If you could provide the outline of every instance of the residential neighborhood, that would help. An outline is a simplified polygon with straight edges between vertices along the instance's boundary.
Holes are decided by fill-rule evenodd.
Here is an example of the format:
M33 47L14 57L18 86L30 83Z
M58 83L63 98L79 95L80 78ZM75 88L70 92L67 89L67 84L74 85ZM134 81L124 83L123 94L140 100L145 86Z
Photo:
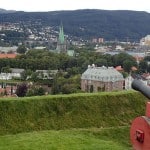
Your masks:
M28 21L12 22L0 23L0 80L4 83L15 81L16 90L18 85L26 83L29 92L32 86L36 87L43 87L46 94L70 93L83 92L94 92L113 91L128 90L132 90L131 84L134 79L138 77L141 80L148 86L150 83L149 79L150 65L150 35L146 35L137 41L131 41L128 37L123 41L118 39L110 40L105 39L103 36L94 36L87 39L83 38L78 38L69 34L67 35L65 31L66 28L61 21L58 26L43 25L40 19L35 21ZM76 85L74 77L78 79ZM84 28L80 27L83 32ZM7 83L5 88L7 90Z
M88 41L82 41L82 45L80 42L81 40L77 42L72 39L70 44L69 40L70 38L64 33L63 24L60 25L59 31L55 31L50 27L45 27L40 29L40 31L36 31L36 28L33 30L30 29L29 23L26 24L26 35L25 39L16 45L12 45L9 47L0 47L0 59L8 59L17 60L17 58L27 57L26 56L30 50L34 49L34 51L47 51L51 53L62 54L68 55L71 59L75 57L77 58L80 52L75 51L75 49L70 49L70 45L74 45L77 49L86 48L86 45L94 45L92 51L96 54L102 56L109 55L112 57L114 57L121 53L125 53L133 58L136 64L132 66L126 76L123 75L125 71L123 66L119 64L114 66L106 66L105 67L106 63L97 63L93 61L92 65L88 64L87 71L85 67L81 73L80 82L78 83L81 91L90 92L116 91L125 90L131 90L131 84L135 77L134 74L138 72L138 65L144 61L145 57L149 57L150 48L148 35L140 40L139 43L123 42L119 42L105 41L103 37L93 39ZM48 68L47 69L35 66L35 69L28 71L28 69L33 68L32 65L28 66L24 66L16 68L10 68L11 65L7 66L3 65L1 69L0 78L4 83L7 81L16 80L15 88L13 88L13 93L15 93L18 83L17 83L19 79L21 82L32 82L35 84L39 80L49 80L51 82L44 85L39 84L35 85L37 86L45 87L46 86L50 88L44 88L46 93L51 93L53 88L55 88L51 86L54 84L56 76L62 72L64 75L69 73L62 69L62 71L56 67ZM16 31L20 33L24 33L23 29L21 24L9 24L5 25L1 25L1 31ZM143 82L148 86L150 83L150 77L148 72L143 72L143 74L138 75ZM6 87L1 86L1 93L7 92L10 93L10 90L6 90L10 87L6 83ZM1 34L1 40L4 45L5 41L2 37L6 37L6 34ZM34 25L40 25L36 21ZM45 42L50 43L45 46ZM54 46L50 47L48 46L49 44ZM25 44L22 46L23 42Z

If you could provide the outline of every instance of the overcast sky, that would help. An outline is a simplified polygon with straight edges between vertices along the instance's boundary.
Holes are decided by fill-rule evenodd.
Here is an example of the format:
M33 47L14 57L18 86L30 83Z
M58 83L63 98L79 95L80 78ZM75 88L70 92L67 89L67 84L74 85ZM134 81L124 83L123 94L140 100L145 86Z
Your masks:
M14 10L33 11L46 11L63 10L67 10L86 9L96 9L115 10L132 10L145 11L150 12L150 0L0 0L0 8L1 8L9 10Z

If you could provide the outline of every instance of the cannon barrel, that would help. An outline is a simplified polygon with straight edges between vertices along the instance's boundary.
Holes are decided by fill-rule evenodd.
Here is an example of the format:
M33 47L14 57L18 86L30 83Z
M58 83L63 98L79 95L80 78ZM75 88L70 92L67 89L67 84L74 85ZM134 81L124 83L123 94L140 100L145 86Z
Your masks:
M149 99L150 99L150 87L144 84L141 80L135 79L134 79L131 86L132 86L133 89L139 91L140 92Z
M132 121L132 124L130 130L130 137L132 145L134 150L150 150L150 133L149 135L150 131L150 102L147 102L146 107L146 109L145 116L141 116L136 118ZM132 88L140 92L149 99L150 99L150 86L145 85L141 80L136 79L134 80L133 80L132 84Z

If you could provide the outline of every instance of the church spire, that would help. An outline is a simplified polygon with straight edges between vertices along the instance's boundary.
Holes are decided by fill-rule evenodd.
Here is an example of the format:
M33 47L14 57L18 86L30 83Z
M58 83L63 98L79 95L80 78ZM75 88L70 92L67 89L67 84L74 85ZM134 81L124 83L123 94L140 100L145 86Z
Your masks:
M59 28L59 35L57 43L57 47L56 50L60 53L67 53L67 45L66 40L64 34L62 22L61 23L61 24Z
M62 45L63 44L65 40L64 35L63 27L62 22L59 28L59 41Z

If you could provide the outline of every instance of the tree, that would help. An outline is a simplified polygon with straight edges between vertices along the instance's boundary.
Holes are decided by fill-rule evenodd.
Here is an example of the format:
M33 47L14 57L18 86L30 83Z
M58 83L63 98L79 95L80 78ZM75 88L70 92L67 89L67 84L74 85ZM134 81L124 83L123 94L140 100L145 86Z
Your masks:
M121 66L119 65L123 66L123 62L127 60L129 60L135 62L134 58L130 55L126 53L120 53L116 55L115 55L112 57L114 66Z
M24 97L26 95L27 91L28 88L26 83L21 83L23 84L19 84L17 87L16 93L18 97Z
M67 83L62 86L62 91L60 91L64 94L76 93L77 90L74 84L69 84Z
M148 64L147 61L143 60L139 63L139 70L142 72L147 72L148 68Z
M21 72L21 80L25 81L27 79L27 75L26 71L22 71L24 72Z
M128 73L126 72L122 72L123 78L124 78L128 77Z
M123 67L124 71L128 72L128 74L131 70L131 67L134 65L132 61L128 60L125 60L123 63Z
M45 91L43 87L31 87L27 92L26 96L37 96L40 95L38 96L45 95Z
M95 62L96 65L100 67L103 66L108 66L107 61L106 59L100 58L102 59L97 59Z
M35 93L36 95L40 95L40 96L45 94L45 91L43 87L40 87L36 89Z
M67 71L67 76L69 77L73 75L79 74L79 67L71 67L73 68L68 68Z
M33 72L31 75L31 80L35 82L37 82L39 79L38 75L39 77L39 73L37 72Z
M1 72L6 73L11 73L11 70L9 66L5 66L7 67L2 67Z
M65 78L61 76L63 75L59 76L58 75L54 77L52 89L52 94L56 94L61 93L65 94L74 93L78 93L76 92L80 91L80 81L81 83L80 79L81 77L80 75L70 76L72 77L65 79L67 78Z
M29 69L25 70L21 73L21 80L25 81L29 75L30 77L32 73L33 72Z
M17 53L24 54L27 50L27 49L24 45L20 45L17 49Z

